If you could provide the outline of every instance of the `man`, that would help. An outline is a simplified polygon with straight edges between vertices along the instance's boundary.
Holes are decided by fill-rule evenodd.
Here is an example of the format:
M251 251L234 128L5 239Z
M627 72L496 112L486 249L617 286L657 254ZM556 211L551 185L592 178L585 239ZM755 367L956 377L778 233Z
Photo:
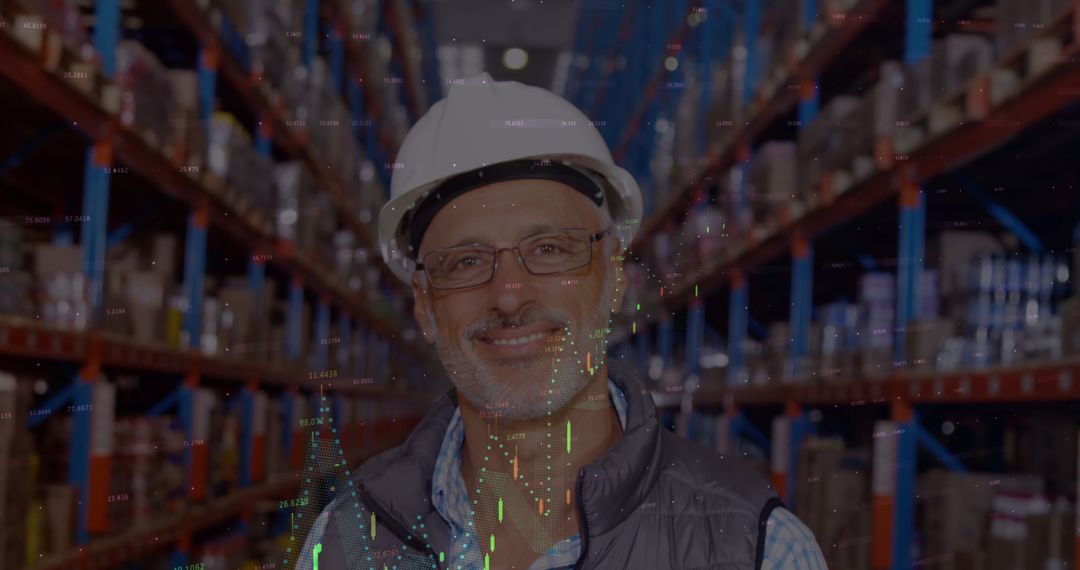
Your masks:
M734 462L661 428L650 395L632 369L606 358L606 332L624 297L621 256L642 216L640 189L630 175L614 164L601 136L575 107L550 92L512 82L496 82L484 74L456 86L412 128L401 148L392 181L392 197L381 213L378 231L390 269L410 283L415 297L414 314L427 341L434 344L454 385L402 445L368 460L314 523L299 560L301 567L370 568L554 569L559 568L826 568L812 533L780 504L768 482Z

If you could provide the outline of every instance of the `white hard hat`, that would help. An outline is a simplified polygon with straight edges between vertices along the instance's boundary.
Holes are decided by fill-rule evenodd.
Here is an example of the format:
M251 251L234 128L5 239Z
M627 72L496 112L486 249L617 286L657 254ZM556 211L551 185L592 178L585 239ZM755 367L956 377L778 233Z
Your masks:
M643 216L641 191L633 177L625 170L615 165L606 143L588 118L572 104L550 91L512 81L496 82L486 72L452 85L447 96L433 105L408 132L399 150L392 173L390 200L381 209L378 224L378 237L383 258L398 277L408 283L416 263L410 234L411 218L416 208L432 191L448 180L462 174L480 172L505 163L524 161L555 165L565 171L571 169L585 175L603 190L603 196L595 196L593 201L606 204L614 225L614 234L626 249ZM544 177L520 173L512 178Z

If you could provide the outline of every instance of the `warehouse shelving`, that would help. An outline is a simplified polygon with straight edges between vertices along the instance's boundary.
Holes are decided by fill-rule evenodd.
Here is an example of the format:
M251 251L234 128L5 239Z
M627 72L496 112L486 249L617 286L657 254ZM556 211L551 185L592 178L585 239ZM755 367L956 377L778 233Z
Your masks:
M346 200L343 182L328 172L319 162L311 147L307 143L306 129L287 126L281 101L268 93L264 83L257 78L245 74L237 62L231 58L206 17L200 13L194 3L181 0L170 0L170 5L184 25L193 31L210 52L211 68L218 67L226 81L241 93L246 104L260 119L260 135L265 136L268 132L270 137L284 148L289 155L300 158L312 173L323 182L322 187L333 197L335 209L348 228L354 232L364 246L374 248L375 241L368 224L363 223ZM367 89L365 99L373 108L373 116L377 116L381 104L374 89ZM378 143L385 149L396 148L397 142L382 136ZM385 264L380 263L379 268L388 279L395 279ZM371 75L360 71L365 76Z
M771 386L750 386L719 390L706 388L694 393L695 406L718 408L725 406L783 406L789 402L817 406L840 406L888 405L895 401L904 401L910 404L971 404L980 403L1073 401L1080 398L1080 360L1071 358L1064 361L1016 366L1001 366L975 370L945 373L931 372L900 372L893 377L879 380L836 382Z
M824 232L841 221L861 214L886 200L897 198L904 189L912 190L924 181L957 167L1000 146L1012 137L1071 105L1071 100L1060 95L1080 82L1080 70L1067 63L1060 63L1045 73L1031 78L1015 97L990 110L984 118L965 124L929 142L901 160L895 171L883 171L798 218L780 221L780 227L770 235L750 235L746 245L712 267L705 267L675 286L662 300L671 307L686 303L697 287L697 294L702 294L729 280L735 268L748 271L788 251L795 235L813 236ZM986 84L979 80L970 89L982 90Z
M9 25L0 30L0 73L35 105L90 138L86 167L82 239L86 274L100 287L109 269L104 267L109 196L109 170L135 173L139 186L181 204L187 228L182 280L188 302L185 329L193 332L189 347L171 347L100 330L101 298L91 296L91 322L86 330L68 330L21 317L0 316L0 353L16 370L37 367L54 380L75 370L74 381L46 389L44 404L30 411L31 428L66 408L91 412L75 414L68 481L82 498L76 517L75 550L47 558L39 566L58 569L75 565L110 566L137 559L151 549L171 549L173 563L186 564L195 534L248 514L255 501L292 494L306 484L293 474L267 476L260 461L267 445L283 446L282 458L297 470L305 437L298 436L296 404L338 417L356 403L366 406L346 423L343 443L359 435L363 453L352 457L356 462L405 436L429 398L406 390L406 383L355 377L328 359L332 342L348 345L355 328L369 348L379 338L379 354L366 354L363 365L370 371L401 365L413 376L434 368L432 353L373 301L397 294L380 285L357 292L327 265L276 234L272 223L250 198L203 169L186 167L182 158L141 128L120 124L116 84L111 80L121 9L119 1L107 0L95 6L94 60L89 80L81 71L87 65L65 47L58 59L48 54L59 44L52 30L40 31L41 46L23 43L28 34ZM151 417L174 410L184 432L184 489L193 505L129 531L111 532L103 491L109 484L110 454L88 435L102 414L94 411L105 372L152 378L149 394L165 395L144 414ZM341 226L353 232L362 248L377 252L370 228L346 197L346 183L324 165L305 131L290 120L274 87L249 73L228 49L220 13L212 16L191 2L173 1L150 9L173 13L181 31L195 37L201 115L206 122L215 104L238 105L255 120L251 137L259 154L299 160L330 198ZM293 364L276 365L246 357L203 354L198 348L204 275L209 271L207 256L211 232L214 240L228 241L225 261L239 249L255 296L261 298L269 267L287 283L286 347ZM308 1L305 34L309 58L322 40L331 50L332 70L341 78L336 92L353 112L353 135L364 129L366 150L380 176L372 191L385 193L390 167L385 157L400 142L381 126L392 103L384 100L360 54L368 46L341 37L341 2ZM207 502L207 452L192 416L204 391L201 386L225 392L224 408L240 414L238 490ZM282 433L257 433L253 425L257 399L282 396ZM397 13L411 4L393 3L383 15L383 33L394 35L398 51L416 37L408 35L409 18ZM306 299L313 299L311 367L300 365L301 316ZM418 90L416 70L411 70L404 86L415 118L427 103ZM22 5L8 3L4 13L35 17ZM370 256L385 282L395 282L387 267ZM336 314L339 339L330 339L331 310ZM320 25L339 34L333 39L319 32ZM121 190L130 192L132 183L124 180ZM234 98L216 101L219 91Z
M779 86L766 100L764 90L759 90L753 104L749 108L750 118L742 125L736 125L733 140L722 149L710 148L699 173L693 176L693 181L689 186L675 190L665 204L659 206L644 222L632 245L632 249L640 249L647 240L668 225L678 212L683 212L690 207L698 189L719 172L746 158L749 148L771 124L790 111L802 100L814 97L815 84L814 79L855 40L868 24L878 19L889 3L883 0L862 0L851 12L856 16L846 18L827 30L824 35L813 43L808 52L802 59L792 63L790 68L791 84ZM640 117L635 113L632 125L639 125ZM661 81L662 75L653 81Z
M676 266L684 275L652 277L630 322L608 340L614 354L625 355L625 347L635 347L642 367L652 358L671 368L674 359L676 316L685 333L685 362L674 375L656 370L667 381L652 393L658 405L688 422L693 410L721 411L730 436L750 437L769 453L769 441L745 419L772 416L772 475L780 494L790 499L797 480L795 465L802 439L811 432L808 413L845 415L861 409L890 418L875 425L871 564L875 568L906 568L915 562L907 550L914 533L916 442L949 468L963 471L963 464L921 426L916 407L1040 404L1068 406L1080 399L1078 361L1067 353L1065 359L941 372L907 370L896 364L904 361L903 331L913 315L914 279L922 269L927 197L923 186L982 160L1058 115L1075 110L1080 74L1075 63L1080 9L1075 2L1058 2L1059 10L1035 28L1022 44L1009 49L967 84L950 93L935 94L937 104L961 111L960 122L921 140L910 150L889 153L867 177L838 192L823 178L820 202L807 204L804 212L788 204L764 225L737 226L729 235L737 243L722 255ZM883 59L885 51L868 46L889 43L890 38L865 36L871 25L883 29L883 14L901 15L890 30L903 26L904 61L913 62L930 54L931 32L948 33L950 23L932 19L934 1L912 1L898 9L895 3L864 0L845 3L850 9L813 40L798 65L787 68L787 79L751 87L727 145L705 148L686 185L674 185L669 199L646 219L631 248L645 262L655 236L675 229L687 212L709 201L708 191L728 169L746 169L756 146L771 139L787 139L793 126L803 127L819 112L820 77L833 72L846 54L870 52ZM806 354L814 274L814 244L847 221L867 220L877 226L896 210L900 217L898 269L900 279L894 369L877 379L850 374L840 378L808 377L798 368ZM777 288L751 292L751 283L776 282L778 274L790 277L790 327L786 373L764 385L752 384L736 373L743 365L740 341L750 330L749 298L767 299L775 313L786 308L775 300ZM705 303L728 306L726 377L701 369L701 352L706 333ZM721 15L741 22L756 35L762 2L751 1ZM1028 59L1040 40L1062 48L1043 68L1028 69ZM997 28L963 14L955 25L959 31L987 32ZM1019 80L999 92L998 74L1016 73ZM929 120L929 111L905 119L924 127ZM1024 231L994 215L1006 230ZM633 123L651 124L657 114L637 119ZM640 163L642 155L632 152L626 160ZM723 289L729 303L715 303ZM705 60L716 50L701 47ZM811 11L822 3L805 2ZM754 51L742 41L743 54ZM646 132L646 150L653 144ZM710 21L716 14L708 3ZM846 72L856 79L861 71Z
M301 368L274 366L233 357L206 356L199 353L174 349L105 332L66 330L45 326L21 319L0 316L0 353L13 357L80 363L93 360L108 368L183 375L196 370L202 377L245 383L256 377L263 384L285 387L309 386L308 372ZM426 400L415 394L361 385L334 388L355 395Z

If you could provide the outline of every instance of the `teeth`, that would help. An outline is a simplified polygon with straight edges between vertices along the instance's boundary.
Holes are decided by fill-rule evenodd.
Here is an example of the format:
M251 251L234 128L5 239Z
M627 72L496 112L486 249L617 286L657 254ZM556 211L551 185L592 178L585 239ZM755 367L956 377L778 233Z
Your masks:
M522 337L507 339L497 339L493 341L493 344L502 346L505 345L519 345L539 340L546 337L546 333L534 333L534 334Z

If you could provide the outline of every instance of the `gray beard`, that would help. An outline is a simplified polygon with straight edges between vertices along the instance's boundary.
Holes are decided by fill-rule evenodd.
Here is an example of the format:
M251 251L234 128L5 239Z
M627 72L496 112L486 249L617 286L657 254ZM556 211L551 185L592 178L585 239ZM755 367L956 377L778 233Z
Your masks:
M539 362L551 362L551 352L536 357L504 359L497 362L503 367L524 373L534 369L533 374L546 376L541 383L540 378L528 378L525 382L499 375L472 351L460 350L441 333L436 340L436 346L443 364L457 390L480 410L495 412L494 416L508 420L525 420L541 418L564 408L593 379L586 366L586 353L591 352L591 364L594 370L599 369L606 360L606 334L598 339L590 339L590 333L608 327L615 283L612 270L605 279L601 301L585 323L573 323L563 312L548 308L532 307L509 318L485 317L468 328L462 340L465 347L471 346L477 332L499 325L523 326L545 318L564 325L564 339L561 343L562 351L556 353L557 362L545 369ZM428 321L434 325L434 317L429 307Z

